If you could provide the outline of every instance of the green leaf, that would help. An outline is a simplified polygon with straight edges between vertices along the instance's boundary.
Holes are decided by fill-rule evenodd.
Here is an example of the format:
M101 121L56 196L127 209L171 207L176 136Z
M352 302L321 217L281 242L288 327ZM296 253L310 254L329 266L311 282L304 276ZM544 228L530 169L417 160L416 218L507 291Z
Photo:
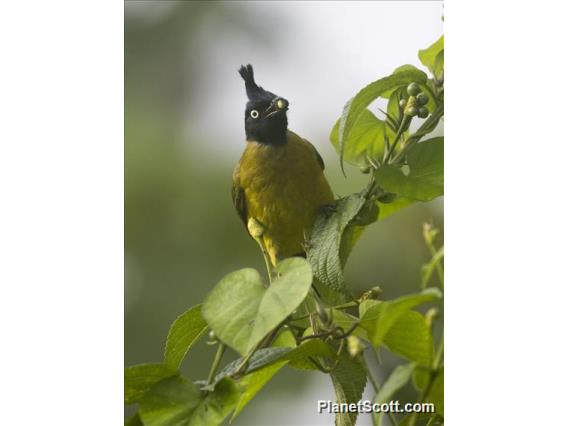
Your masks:
M340 360L337 366L330 374L335 392L337 403L356 403L360 401L367 382L366 371L359 361L353 359L344 352L340 355ZM355 426L357 415L356 411L351 413L336 413L335 426Z
M401 86L405 86L412 82L425 83L427 79L426 74L418 70L407 70L395 73L387 77L378 80L370 84L357 93L345 106L339 121L338 134L338 141L341 167L343 171L343 157L346 145L355 124L359 118L366 110L369 104L378 97L391 90Z
M305 259L299 258L291 258L285 260L277 265L276 272L280 275L268 288L264 287L260 274L255 270L249 268L234 272L223 278L210 293L203 304L202 313L204 318L221 341L230 346L244 356L250 351L272 330L297 308L307 295L311 286L312 278L311 267Z
M444 50L441 50L436 56L434 63L433 69L433 73L435 77L439 79L441 77L444 70Z
M368 194L367 189L359 194L352 194L336 201L334 205L322 210L316 219L313 227L307 249L307 258L312 266L314 275L319 283L341 293L347 293L343 275L343 268L354 245L361 233L364 226L375 221L378 216L377 206L375 202L367 199Z
M289 361L287 359L282 361L277 361L270 365L266 365L261 369L245 375L239 382L239 386L241 389L241 395L236 408L232 416L231 421L238 416L243 409L280 369L286 365ZM296 347L296 341L293 334L289 329L284 329L278 336L273 343L273 347L288 348L292 349ZM242 358L237 361L241 362Z
M436 58L439 53L444 50L444 36L442 35L437 41L427 48L419 51L418 56L423 65L427 67L435 75L435 69Z
M316 277L313 282L313 285L319 294L321 299L329 305L339 305L345 303L352 298L347 294L333 289L321 283ZM300 322L296 322L297 325L302 325ZM309 323L308 319L305 320Z
M240 381L240 384L244 389L237 404L236 408L231 418L231 421L237 417L244 408L265 385L271 380L274 375L288 363L288 361L280 361L262 369L247 375Z
M140 402L140 416L145 425L175 426L204 425L220 425L238 402L239 392L236 385L232 380L225 378L216 385L213 392L202 393L194 384L181 377L173 377L162 381L153 387Z
M343 328L344 331L346 331L352 327L354 323L359 319L341 310L337 309L331 309L331 314L333 318L333 323ZM354 329L352 334L360 338L367 340L367 336L365 330L359 326Z
M166 346L165 350L164 359L165 364L175 370L179 369L181 363L190 347L207 331L207 324L201 314L201 304L191 308L176 319L170 328L166 342Z
M309 370L313 370L318 369L309 358L324 357L328 358L332 361L337 358L336 353L332 351L328 344L319 339L311 339L302 343L295 349L284 357L290 361L290 366L298 369Z
M367 332L370 342L377 348L383 343L385 335L399 318L407 311L419 305L441 299L441 292L436 288L428 288L420 293L406 296L389 301L384 301L376 304L367 309L361 317L361 325Z
M274 347L283 347L296 348L296 340L293 334L289 328L284 327L279 333L272 345Z
M127 405L137 402L153 385L166 378L177 375L177 371L163 364L141 364L125 368L124 374L124 404Z
M430 280L437 265L440 263L444 256L444 247L442 246L434 255L430 261L426 264L422 266L422 284L421 282L422 288L427 287Z
M432 402L435 406L435 413L444 416L444 370L442 367L436 375L432 383L430 390L426 399L426 402ZM417 368L413 376L413 380L417 388L422 391L427 385L431 371L424 368Z
M359 305L359 318L363 318L365 314L370 308L379 304L383 302L377 300L369 299L367 300L363 300Z
M382 220L394 213L398 211L415 203L415 201L404 197L397 196L395 200L389 203L379 203L379 220Z
M335 361L337 355L331 349L328 344L319 339L310 339L305 341L293 349L285 348L289 351L280 351L280 353L273 355L269 361L263 363L262 367L278 361L289 361L291 366L300 369L312 370L317 369L310 360L311 357L325 357ZM246 372L253 370L260 363L256 365L250 365Z
M239 383L243 391L231 420L235 418L254 397L271 379L279 370L289 363L296 368L305 369L316 369L309 360L309 357L313 357L324 356L332 358L336 355L325 342L317 339L307 341L296 348L284 347L275 347L258 350L251 358L245 375ZM239 359L229 364L215 379L215 382L230 374L236 372L243 359ZM277 344L282 344L289 345L288 339L284 338Z
M316 357L323 356L335 359L335 354L326 343L318 339L311 339L294 348L287 346L281 346L259 349L253 354L248 362L245 374L247 375L253 372L264 368L276 362L285 361L289 361L293 364L309 363L309 357ZM214 384L225 377L235 375L241 364L244 358L238 358L225 366L223 370L214 378ZM314 369L313 367L308 369Z
M343 155L345 161L361 168L369 166L368 157L375 160L382 160L385 145L384 136L387 130L385 122L379 119L370 110L364 109L355 122L351 131L345 141ZM335 124L330 135L330 139L334 147L338 153L340 152L339 139L339 127L340 119Z
M265 367L277 361L281 360L289 353L293 350L293 348L285 347L271 347L257 350L250 358L244 373L248 374ZM228 376L232 376L237 372L241 365L243 358L238 358L225 366L222 371L215 376L213 384Z
M415 311L406 311L398 318L390 328L384 337L384 344L392 351L404 357L421 365L430 366L433 360L433 345L432 336L429 328L423 315Z
M444 160L443 154L444 150L444 137L436 137L417 144L410 148L407 157L409 171L408 176L404 174L401 168L388 165L381 166L375 173L378 184L387 191L392 192L413 200L425 201L429 201L443 194L444 184L443 180Z
M396 393L406 385L412 376L415 366L413 364L398 365L392 372L388 378L384 383L375 397L374 403L381 404L389 402ZM382 412L378 413L373 412L373 425L383 425L382 419L384 415Z
M418 83L428 80L426 74L415 66L410 64L405 64L396 68L392 73L393 74L400 73L406 71L411 71L421 75L421 80L415 82ZM406 95L406 86L402 86L404 87L394 88L386 91L381 94L380 97L388 99L391 98L392 94L399 90L403 90Z

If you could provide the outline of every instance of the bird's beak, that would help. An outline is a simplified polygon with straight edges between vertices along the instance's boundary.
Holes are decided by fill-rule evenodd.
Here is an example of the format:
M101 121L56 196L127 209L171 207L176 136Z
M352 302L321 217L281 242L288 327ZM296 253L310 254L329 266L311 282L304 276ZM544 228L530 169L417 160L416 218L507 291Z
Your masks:
M265 117L269 117L280 112L284 112L288 110L289 103L286 99L282 98L275 98L265 112Z

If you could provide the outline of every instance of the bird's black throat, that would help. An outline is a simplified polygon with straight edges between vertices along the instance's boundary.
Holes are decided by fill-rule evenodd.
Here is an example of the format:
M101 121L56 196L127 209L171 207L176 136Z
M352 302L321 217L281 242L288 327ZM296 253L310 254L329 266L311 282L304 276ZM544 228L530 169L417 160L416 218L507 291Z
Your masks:
M246 139L249 141L255 141L267 145L281 145L286 143L287 139L287 127L288 123L285 111L279 112L269 117L264 117L259 120L252 119L248 113L245 117L245 125Z

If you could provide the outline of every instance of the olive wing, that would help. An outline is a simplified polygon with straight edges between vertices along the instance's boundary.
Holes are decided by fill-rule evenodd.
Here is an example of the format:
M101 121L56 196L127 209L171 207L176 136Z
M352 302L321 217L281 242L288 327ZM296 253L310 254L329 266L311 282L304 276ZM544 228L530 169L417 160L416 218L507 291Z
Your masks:
M246 228L247 224L247 213L246 200L244 190L240 185L240 177L239 173L240 169L240 164L237 164L233 174L232 189L232 198L233 204L241 220Z

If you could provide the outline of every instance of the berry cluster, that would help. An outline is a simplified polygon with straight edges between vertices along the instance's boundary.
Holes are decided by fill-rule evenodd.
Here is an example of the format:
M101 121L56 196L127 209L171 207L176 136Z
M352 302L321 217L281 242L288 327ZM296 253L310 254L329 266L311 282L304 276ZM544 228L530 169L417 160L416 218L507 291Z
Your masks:
M426 118L430 114L429 110L424 106L428 103L429 99L427 95L421 92L421 90L418 84L413 82L407 86L407 92L409 96L408 99L404 99L400 100L400 106L403 110L404 114L411 117L417 116L421 118Z

